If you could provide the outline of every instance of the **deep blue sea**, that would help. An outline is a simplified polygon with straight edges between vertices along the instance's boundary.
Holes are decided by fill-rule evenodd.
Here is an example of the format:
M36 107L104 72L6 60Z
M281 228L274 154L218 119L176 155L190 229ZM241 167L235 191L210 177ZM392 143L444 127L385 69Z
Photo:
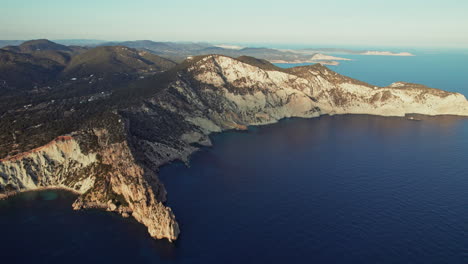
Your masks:
M212 135L213 147L203 149L192 156L189 167L177 162L161 168L160 176L168 191L168 205L173 208L182 231L180 239L172 244L164 240L153 240L148 236L145 228L131 219L124 219L115 214L96 210L72 211L71 205L76 195L62 191L49 191L24 193L0 202L0 224L2 228L0 243L1 262L7 263L262 263L468 263L468 119L449 117L430 118L420 121L411 121L404 118L357 115L345 115L310 119L287 119L272 125L251 128L243 133L233 131ZM378 85L386 85L395 81L419 82L430 86L468 94L466 57L427 54L427 56L405 57L356 56L356 60L332 68L341 73Z

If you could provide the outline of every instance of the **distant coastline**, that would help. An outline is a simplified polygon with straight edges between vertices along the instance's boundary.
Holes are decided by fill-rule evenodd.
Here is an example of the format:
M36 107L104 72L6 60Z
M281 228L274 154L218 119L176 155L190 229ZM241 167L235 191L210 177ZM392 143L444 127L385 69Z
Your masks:
M303 49L281 49L281 51L286 52L290 52L298 54L305 55L317 53L332 54L341 54L358 55L381 56L417 56L409 52L396 52L388 51L366 50L355 50L351 49L331 48L307 48Z
M275 64L304 64L308 63L312 64L319 63L323 65L338 66L340 63L337 61L319 60L297 60L293 61L277 60L271 60L268 62Z
M311 63L319 63L323 65L329 65L336 66L340 64L338 61L351 61L351 59L347 58L337 57L323 54L319 53L315 53L310 59L300 60L302 59L290 60L277 60L279 59L273 60L268 60L272 63L292 64Z
M367 51L361 54L362 55L382 56L415 56L414 54L407 52L405 52L395 53L387 51Z

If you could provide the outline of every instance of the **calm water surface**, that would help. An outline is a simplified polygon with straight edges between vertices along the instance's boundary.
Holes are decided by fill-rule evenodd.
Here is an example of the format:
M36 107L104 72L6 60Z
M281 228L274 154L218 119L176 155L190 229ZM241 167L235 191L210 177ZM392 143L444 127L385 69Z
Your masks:
M28 261L66 262L100 261L152 263L426 263L468 263L468 195L467 161L468 137L468 119L440 117L422 121L366 116L325 116L317 119L288 119L274 125L250 128L248 132L228 132L213 136L214 146L194 154L189 168L178 162L162 168L161 177L169 192L169 204L174 210L182 230L180 238L175 244L149 239L144 228L130 219L123 219L114 214L97 211L72 211L70 206L75 196L64 192L51 191L25 193L0 203L0 225L4 227L0 244L3 258Z

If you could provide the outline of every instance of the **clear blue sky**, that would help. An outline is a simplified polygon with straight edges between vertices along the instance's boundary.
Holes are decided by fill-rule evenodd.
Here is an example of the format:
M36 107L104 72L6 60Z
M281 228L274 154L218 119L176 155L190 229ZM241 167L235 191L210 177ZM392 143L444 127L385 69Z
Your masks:
M350 45L421 46L432 47L468 47L468 0L288 0L233 0L229 1L217 0L135 0L131 1L117 0L0 0L0 39L29 39L38 38L61 39L80 38L110 40L128 40L147 39L163 41L251 42Z

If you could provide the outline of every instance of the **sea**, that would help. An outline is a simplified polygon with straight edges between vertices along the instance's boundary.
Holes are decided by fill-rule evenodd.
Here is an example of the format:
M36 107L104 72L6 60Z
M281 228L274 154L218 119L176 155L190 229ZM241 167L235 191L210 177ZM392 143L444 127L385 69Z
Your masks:
M468 119L456 117L426 117L419 121L396 117L382 117L363 115L340 115L308 119L290 118L271 125L251 127L246 131L229 131L212 135L213 146L201 149L191 157L189 166L177 161L161 168L159 174L168 191L168 204L173 210L181 227L181 236L174 243L150 238L144 226L129 218L125 219L115 214L96 210L73 211L71 205L76 195L65 191L53 190L23 193L0 202L0 258L3 263L358 263L468 263ZM330 69L375 85L385 86L397 81L413 82L468 95L468 53L446 51L440 52L423 50L410 57L340 55L352 59ZM288 68L295 65L278 65Z

